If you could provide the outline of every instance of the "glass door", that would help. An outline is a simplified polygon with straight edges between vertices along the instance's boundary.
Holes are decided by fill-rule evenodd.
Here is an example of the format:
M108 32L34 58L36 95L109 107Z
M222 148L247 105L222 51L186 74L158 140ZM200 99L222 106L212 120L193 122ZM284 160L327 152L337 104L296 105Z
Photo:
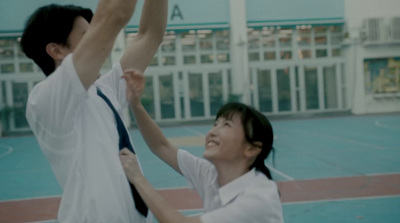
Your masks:
M282 112L291 111L292 109L292 93L291 91L295 89L292 89L290 67L286 67L288 68L276 69L277 93L278 99L277 97L278 107L278 112Z

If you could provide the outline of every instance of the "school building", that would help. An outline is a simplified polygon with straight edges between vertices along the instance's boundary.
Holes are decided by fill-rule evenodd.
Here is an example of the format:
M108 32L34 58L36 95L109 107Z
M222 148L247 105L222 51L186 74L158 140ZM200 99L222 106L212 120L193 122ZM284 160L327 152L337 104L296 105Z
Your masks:
M283 115L310 115L318 113L345 112L357 114L400 112L400 0L278 0L169 0L168 27L162 44L145 73L147 80L143 104L157 123L199 121L212 119L221 105L230 100L239 100L252 105L268 116ZM0 102L2 129L7 132L18 132L29 131L25 116L25 106L28 95L33 86L45 78L39 68L20 51L19 40L27 17L37 8L48 3L75 4L96 9L97 0L0 0ZM112 52L101 72L107 71L120 57L129 40L135 36L144 0L140 0L132 19L119 36Z

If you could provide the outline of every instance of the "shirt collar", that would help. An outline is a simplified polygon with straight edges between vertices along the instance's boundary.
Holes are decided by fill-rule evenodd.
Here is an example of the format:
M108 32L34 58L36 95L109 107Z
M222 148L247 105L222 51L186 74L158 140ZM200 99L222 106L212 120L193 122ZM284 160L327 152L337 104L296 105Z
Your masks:
M252 182L256 176L256 173L254 167L253 169L231 182L219 188L219 193L222 205L224 206L228 203L246 188L249 184L249 182Z

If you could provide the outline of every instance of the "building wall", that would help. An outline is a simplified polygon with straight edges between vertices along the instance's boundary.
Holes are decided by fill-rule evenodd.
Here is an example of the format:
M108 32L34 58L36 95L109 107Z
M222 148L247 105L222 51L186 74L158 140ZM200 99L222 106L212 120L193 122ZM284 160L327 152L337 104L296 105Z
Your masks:
M367 105L363 84L356 88L356 84L364 83L355 79L364 77L356 74L355 69L363 70L364 58L373 58L377 55L388 56L387 50L373 50L354 44L356 37L352 35L343 43L343 33L346 13L344 0L317 1L313 0L244 0L170 0L167 31L162 44L145 73L148 77L145 95L146 108L157 122L170 122L212 119L218 109L225 101L237 99L238 92L244 95L246 102L261 110L264 114L269 115L334 112L352 109L354 113ZM24 106L28 93L36 83L44 78L39 68L23 55L18 46L18 38L22 31L26 17L38 7L47 3L77 4L96 9L97 0L82 1L78 0L0 0L0 102L19 107L19 115L23 118ZM143 0L138 2L135 14L119 37L112 54L104 66L104 71L120 58L127 41L134 37L137 30ZM14 130L26 128L26 123L13 116L11 122ZM234 2L243 4L240 11L231 6ZM360 102L359 97L365 97Z
M400 64L400 37L398 33L395 40L391 35L400 31L400 22L398 22L394 29L390 26L392 18L400 18L400 1L396 0L384 0L380 1L368 0L345 0L345 15L347 38L344 42L347 65L346 69L348 89L352 90L348 95L352 108L352 112L356 114L383 112L395 112L400 111L400 85L399 81L400 77L400 66L395 64ZM371 18L376 19L368 24L366 21Z

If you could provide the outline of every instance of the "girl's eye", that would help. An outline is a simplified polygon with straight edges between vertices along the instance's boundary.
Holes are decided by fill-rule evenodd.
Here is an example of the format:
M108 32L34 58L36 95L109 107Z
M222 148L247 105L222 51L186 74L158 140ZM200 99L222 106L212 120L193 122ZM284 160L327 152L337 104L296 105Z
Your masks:
M230 126L230 123L228 122L224 122L224 126Z

